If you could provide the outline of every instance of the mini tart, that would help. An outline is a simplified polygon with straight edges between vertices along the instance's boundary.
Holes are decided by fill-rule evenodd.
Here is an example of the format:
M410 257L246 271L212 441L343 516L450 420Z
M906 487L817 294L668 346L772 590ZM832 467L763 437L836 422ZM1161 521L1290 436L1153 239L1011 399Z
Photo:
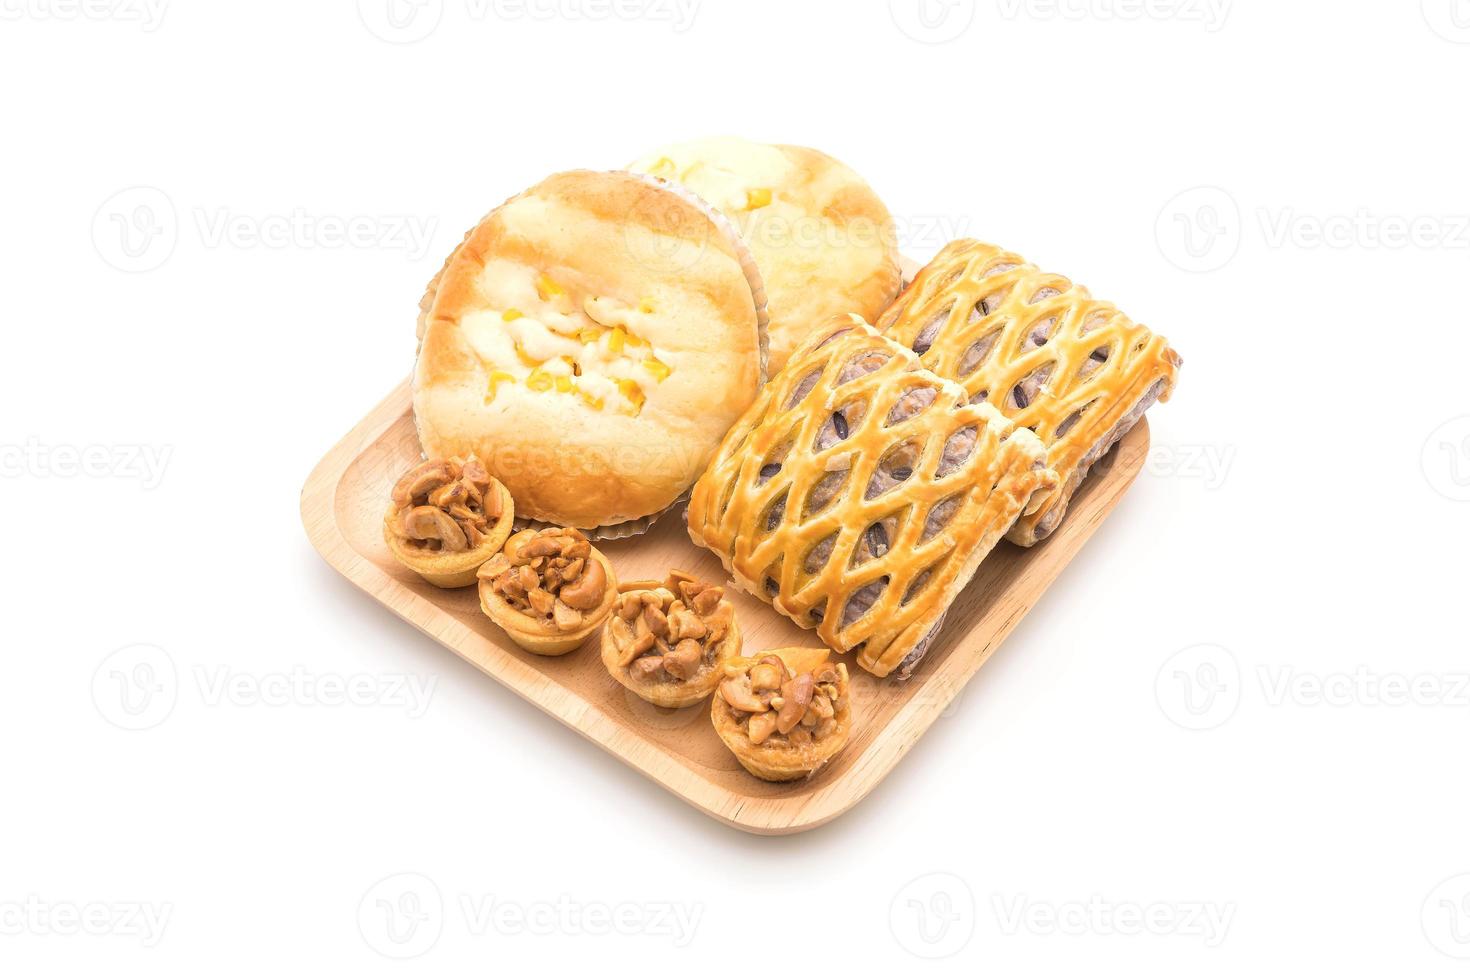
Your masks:
M889 210L862 177L844 164L816 150L798 146L763 144L729 136L684 142L654 150L628 167L685 187L724 213L737 227L753 253L767 292L771 316L769 371L774 376L810 330L836 314L857 313L871 322L892 302L901 285L895 229Z
M726 430L752 401L764 381L765 295L752 255L728 220L687 191L636 173L577 171L554 175L488 214L453 254L425 296L420 349L413 379L415 420L421 443L431 455L476 452L516 499L518 514L532 521L590 530L628 526L639 530L678 499L696 479Z
M395 485L384 521L384 538L395 558L432 584L445 588L461 588L475 583L477 570L499 551L511 533L514 516L514 502L504 486L488 474L482 462L474 454L467 458L429 459L410 470Z
M478 569L480 608L523 649L543 656L561 655L576 649L604 623L618 597L616 577L609 561L578 530L554 527L537 530L528 529L510 536L501 552Z
M661 584L641 583L622 592L602 630L601 659L613 678L642 699L660 707L677 708L694 704L706 698L725 677L725 666L740 653L741 635L732 604L724 595L724 588L699 581L687 573L675 570Z
M788 648L768 651L757 658L746 658L729 665L712 701L711 717L716 733L749 772L762 780L782 782L811 776L848 743L852 720L847 665L832 661L830 651L822 648Z

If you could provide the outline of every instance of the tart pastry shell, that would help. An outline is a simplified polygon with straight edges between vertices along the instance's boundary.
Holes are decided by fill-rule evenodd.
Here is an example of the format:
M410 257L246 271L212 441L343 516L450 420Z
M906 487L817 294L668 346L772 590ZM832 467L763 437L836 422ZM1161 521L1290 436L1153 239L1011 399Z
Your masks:
M475 584L477 570L501 549L511 534L515 517L513 500L504 486L496 482L493 486L500 495L502 503L501 515L486 533L486 538L478 547L462 552L440 552L414 547L388 529L385 520L384 539L396 559L431 584L446 589L462 588Z
M528 615L511 605L491 588L491 581L480 580L478 593L482 611L519 646L528 652L544 656L560 656L571 652L582 646L588 638L601 629L618 596L617 582L612 564L595 546L588 556L602 566L608 584L603 598L597 607L584 613L585 624L574 632L559 631L551 621ZM515 538L533 532L519 532L506 543L507 549L515 544Z
M626 689L640 698L659 707L668 708L680 708L696 704L709 696L724 678L724 666L739 656L743 643L738 619L732 619L728 633L715 648L713 665L699 676L689 681L673 681L654 684L639 684L631 677L629 668L618 664L619 652L611 635L611 615L602 626L600 653L603 664L614 679ZM622 588L620 595L651 590L659 587L664 583L637 582L629 583Z
M852 721L851 691L834 713L837 727L832 734L808 746L784 746L765 743L757 745L751 741L724 698L716 694L712 700L711 719L716 733L748 772L760 779L773 782L787 782L811 777L845 747L850 737ZM764 651L758 656L776 655L795 673L812 669L833 655L826 648L787 648Z

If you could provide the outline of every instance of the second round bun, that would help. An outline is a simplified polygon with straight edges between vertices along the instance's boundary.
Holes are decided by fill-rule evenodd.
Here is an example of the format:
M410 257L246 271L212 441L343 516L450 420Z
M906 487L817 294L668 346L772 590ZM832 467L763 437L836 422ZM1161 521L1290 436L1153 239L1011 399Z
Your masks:
M635 174L574 171L554 175L488 214L453 254L426 297L414 383L414 413L421 444L430 457L476 454L512 494L518 516L583 529L603 528L657 515L694 482L726 431L753 400L763 380L764 293L749 252L726 220L691 194Z
M870 323L893 301L902 282L892 219L886 207L862 177L841 162L817 150L798 146L765 144L734 137L716 137L665 146L638 159L628 168L684 185L734 221L754 255L768 294L771 322L770 373L774 375L809 331L837 314L857 313Z

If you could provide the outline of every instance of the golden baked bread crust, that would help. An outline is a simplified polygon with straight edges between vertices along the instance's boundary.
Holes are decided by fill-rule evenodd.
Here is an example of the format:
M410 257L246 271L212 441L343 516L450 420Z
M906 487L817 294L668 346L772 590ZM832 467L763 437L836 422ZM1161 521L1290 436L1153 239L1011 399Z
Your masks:
M750 403L762 382L760 284L744 245L721 217L685 195L637 174L578 171L554 175L491 213L466 237L432 287L414 381L415 418L423 449L432 456L477 454L514 497L519 517L591 529L641 518L667 508L695 479L726 429Z
M1155 402L1169 400L1182 360L1166 341L1064 277L1044 272L1015 254L975 240L958 240L947 245L916 277L876 325L888 336L918 352L926 369L963 385L973 401L988 402L1018 426L1031 428L1048 447L1048 466L1058 474L1062 484L1036 510L1017 521L1007 538L1028 547L1055 529L1087 471Z
M801 146L761 144L731 137L686 142L662 148L634 162L629 168L683 184L734 221L755 257L765 283L771 314L770 374L775 375L808 332L837 314L856 313L871 322L890 304L901 284L895 229L889 211L868 184L852 169L822 152Z

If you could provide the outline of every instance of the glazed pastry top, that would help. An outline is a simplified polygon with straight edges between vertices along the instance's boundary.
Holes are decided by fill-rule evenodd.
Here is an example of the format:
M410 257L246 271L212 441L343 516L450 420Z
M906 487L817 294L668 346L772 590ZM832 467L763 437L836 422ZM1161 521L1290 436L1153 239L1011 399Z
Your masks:
M1111 304L1093 299L1086 289L1061 276L1045 273L1016 254L971 239L949 243L918 275L876 325L888 335L918 353L926 369L964 385L970 402L991 404L1016 425L1029 428L1049 447L1048 464L1060 474L1066 493L1076 484L1069 478L1137 403L1151 395L1167 401L1182 361L1164 339L1128 318ZM1045 514L1047 502L1030 518L1033 524Z
M692 492L688 515L691 538L718 554L743 588L768 601L802 627L813 628L834 651L861 650L859 663L876 673L887 674L928 635L985 554L1035 496L1055 486L1056 475L1044 467L1045 448L1030 431L1015 428L988 404L968 405L963 389L922 369L915 355L856 318L847 316L813 333L728 435Z

